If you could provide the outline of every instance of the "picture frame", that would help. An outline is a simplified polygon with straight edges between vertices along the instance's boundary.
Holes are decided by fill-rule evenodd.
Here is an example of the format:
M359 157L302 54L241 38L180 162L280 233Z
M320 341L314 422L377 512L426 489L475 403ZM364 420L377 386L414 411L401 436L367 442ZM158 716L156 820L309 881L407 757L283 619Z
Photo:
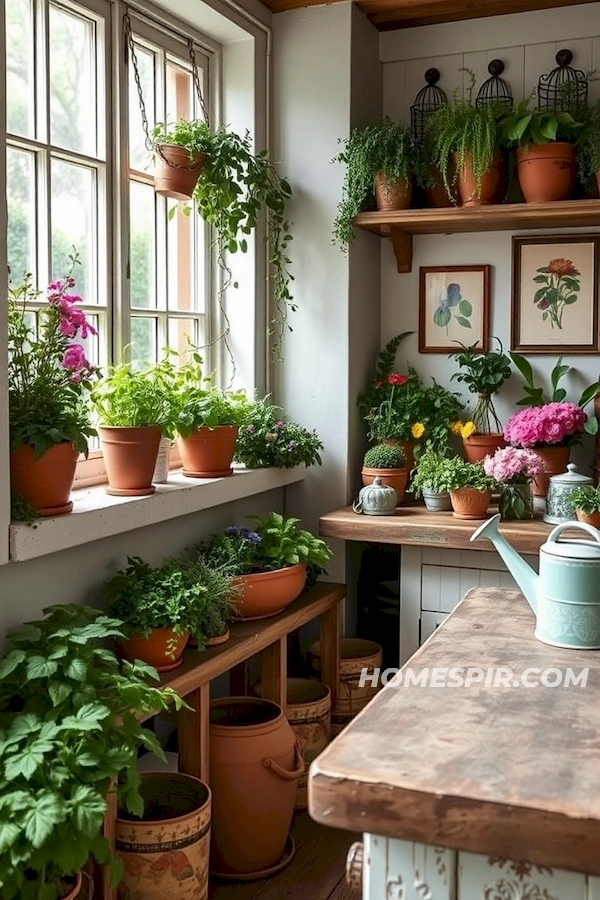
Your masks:
M514 236L512 243L511 350L531 354L592 354L600 351L600 339L598 317L598 303L600 248L600 233L585 234Z
M419 352L447 354L460 350L460 344L467 346L476 345L477 350L483 353L489 350L490 282L491 265L478 265L434 266L419 267Z

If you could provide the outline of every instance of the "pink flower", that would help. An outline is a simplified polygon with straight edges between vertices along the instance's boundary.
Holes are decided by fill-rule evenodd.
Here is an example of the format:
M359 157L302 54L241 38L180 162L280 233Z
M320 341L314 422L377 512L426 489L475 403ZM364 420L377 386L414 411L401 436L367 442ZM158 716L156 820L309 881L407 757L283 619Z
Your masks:
M526 481L532 478L543 470L543 464L540 458L531 450L508 447L497 450L493 456L486 456L483 462L485 473L500 483L510 482L515 483Z
M526 408L514 414L507 422L504 429L504 437L507 442L515 446L526 447L532 447L550 445L565 445L572 442L574 437L583 431L587 416L577 404L562 402L560 403L551 403L538 407Z
M69 344L63 356L61 364L63 368L75 372L90 371L92 367L85 355L84 348L78 344Z

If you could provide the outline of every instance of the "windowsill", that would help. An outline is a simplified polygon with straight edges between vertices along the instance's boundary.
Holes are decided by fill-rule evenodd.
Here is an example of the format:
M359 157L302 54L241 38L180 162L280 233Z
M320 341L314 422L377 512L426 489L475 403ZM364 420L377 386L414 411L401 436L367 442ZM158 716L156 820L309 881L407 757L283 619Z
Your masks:
M292 469L256 469L234 468L233 476L213 479L188 478L179 471L170 471L168 483L156 486L156 491L152 496L127 498L108 496L103 486L74 490L70 496L74 503L73 513L57 517L37 519L32 525L13 523L10 527L10 562L21 562L82 545L91 542L211 508L278 488L304 480L306 470L303 465Z

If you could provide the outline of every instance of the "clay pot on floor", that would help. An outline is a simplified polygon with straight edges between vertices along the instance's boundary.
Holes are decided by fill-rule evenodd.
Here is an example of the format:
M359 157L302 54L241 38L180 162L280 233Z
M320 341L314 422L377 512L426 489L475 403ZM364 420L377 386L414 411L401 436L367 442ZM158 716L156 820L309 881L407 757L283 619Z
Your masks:
M544 472L534 477L532 481L532 493L534 497L545 497L548 491L550 477L559 474L566 472L570 456L570 447L560 446L551 446L543 448L533 448L533 450L540 458L544 464Z
M493 455L497 450L506 446L503 434L499 433L475 433L467 438L462 438L464 455L467 462L472 463L478 462L484 459L486 455Z
M213 794L213 821L210 868L220 877L253 876L276 865L283 857L291 822L299 777L304 773L304 763L293 732L280 707L271 701L246 697L231 697L211 701L209 735L210 781Z
M467 207L500 203L504 194L506 174L506 162L504 154L498 150L494 154L491 166L482 178L480 190L478 191L475 177L473 171L470 156L466 156L464 166L458 170L458 189L461 205ZM458 167L457 154L454 154L454 163Z
M167 772L142 774L140 790L144 803L144 815L139 819L121 809L116 820L116 850L124 865L124 875L117 890L118 900L132 900L137 897L146 900L206 900L208 893L208 872L211 814L211 792L206 784L193 776Z
M101 426L98 428L108 481L107 494L119 496L145 496L154 493L155 488L152 482L162 431L161 426L130 427Z
M12 493L21 497L36 508L41 516L61 515L71 512L73 505L69 498L73 483L78 455L75 445L69 442L62 442L54 445L38 459L35 458L33 447L29 445L23 445L10 453L10 481Z
M234 577L232 581L240 590L235 602L236 607L244 619L264 618L275 615L281 612L294 601L303 591L306 581L306 565L302 563L271 571L253 573Z
M596 512L589 514L584 514L581 510L576 508L575 512L577 520L586 524L588 524L600 530L600 512Z
M183 654L189 639L189 634L176 635L172 629L162 628L156 628L146 637L139 635L133 635L119 642L122 654L129 660L139 659L156 668L158 672L168 672L180 666L183 661Z
M382 172L377 172L375 176L375 197L377 209L381 211L389 211L406 209L410 207L412 196L412 184L402 179L391 183Z
M532 144L516 149L517 167L517 176L525 201L529 203L542 203L570 199L576 183L576 147L568 142L551 142L540 145Z
M178 436L177 440L178 448L183 467L183 474L189 477L210 478L230 476L233 472L231 465L238 432L238 426L221 425L211 429L204 425L185 438Z
M155 192L164 196L180 200L185 200L191 198L199 176L208 158L205 154L198 152L193 153L191 157L189 151L184 147L173 144L163 144L157 146L156 151L154 179Z
M362 466L361 475L363 485L369 485L373 483L375 477L380 477L383 484L393 487L397 494L397 505L399 506L403 499L407 484L409 472L407 468L400 468L382 469Z
M491 500L491 491L482 491L467 487L463 487L450 492L450 496L453 509L453 514L456 518L477 520L484 519Z
M310 679L287 678L287 699L286 716L291 726L301 751L306 771L299 779L295 803L295 809L306 809L308 804L308 794L307 790L308 770L311 763L325 748L331 739L331 696L329 688L318 681Z
M382 646L373 641L353 637L340 639L340 680L338 686L337 697L332 708L332 736L337 735L373 698L381 687L381 681L374 685L368 680L362 687L358 686L363 669L367 670L368 675L373 675L375 668L381 668L383 653ZM309 648L309 661L315 674L320 675L320 640L311 644Z

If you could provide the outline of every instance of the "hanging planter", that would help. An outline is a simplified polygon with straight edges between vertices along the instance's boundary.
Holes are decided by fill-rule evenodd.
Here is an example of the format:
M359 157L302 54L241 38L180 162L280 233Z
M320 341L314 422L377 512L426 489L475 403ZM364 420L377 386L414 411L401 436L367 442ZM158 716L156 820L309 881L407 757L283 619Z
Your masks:
M180 200L191 199L198 178L208 159L207 154L197 151L189 151L186 146L174 144L161 143L154 145L156 150L154 180L154 187L156 193L169 198Z
M10 453L10 470L11 492L36 508L39 515L45 517L65 514L71 512L73 505L69 498L73 483L78 455L75 445L69 442L62 442L54 445L36 460L33 446L23 445Z

